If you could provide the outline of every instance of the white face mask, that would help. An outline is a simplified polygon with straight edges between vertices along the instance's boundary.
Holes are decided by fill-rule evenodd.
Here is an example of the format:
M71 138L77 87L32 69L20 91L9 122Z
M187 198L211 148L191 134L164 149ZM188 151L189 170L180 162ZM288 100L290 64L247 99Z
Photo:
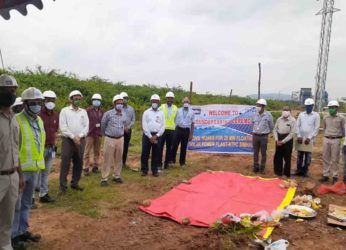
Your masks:
M189 103L185 102L184 104L183 102L183 107L186 108L190 107L189 106Z
M99 100L94 100L93 99L92 104L94 107L99 107L101 105L101 101Z
M262 109L262 107L255 106L257 107L256 108L257 112L260 112Z
M158 103L152 103L152 107L153 109L157 109L158 107Z
M286 118L290 116L290 111L282 111L282 116Z
M55 107L55 103L53 102L47 102L46 104L45 102L45 107L49 110L53 110Z

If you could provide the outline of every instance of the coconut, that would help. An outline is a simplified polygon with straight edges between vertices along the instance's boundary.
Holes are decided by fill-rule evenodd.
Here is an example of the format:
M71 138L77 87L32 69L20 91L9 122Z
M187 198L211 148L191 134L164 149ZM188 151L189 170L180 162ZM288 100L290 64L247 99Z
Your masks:
M149 200L144 200L142 203L143 206L146 207L147 207L151 205L151 201Z
M190 223L190 221L188 217L186 217L182 219L182 224L187 225L191 224Z

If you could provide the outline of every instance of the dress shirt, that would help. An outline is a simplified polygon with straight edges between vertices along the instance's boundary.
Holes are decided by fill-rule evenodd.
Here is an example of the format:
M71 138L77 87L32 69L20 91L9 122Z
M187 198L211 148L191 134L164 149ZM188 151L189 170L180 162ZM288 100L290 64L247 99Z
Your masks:
M151 133L157 133L157 137L158 135L159 137L164 133L165 129L165 124L164 113L158 109L155 111L154 109L150 108L143 113L142 122L142 126L144 134L149 138L153 137L152 136Z
M176 126L182 128L191 128L192 123L194 123L195 117L194 112L191 107L187 108L187 109L183 107L181 108L179 108L179 109L176 116L175 121Z
M115 109L114 109L107 111L104 115L101 122L101 130L103 135L111 137L120 137L124 135L124 130L126 122L126 113L124 112L117 113Z
M88 136L96 138L96 137L100 137L102 136L101 129L101 121L104 114L104 111L101 109L100 108L96 109L92 106L87 109L87 111L89 122L89 127Z
M132 129L134 127L135 121L135 112L132 106L131 106L127 104L123 106L123 110L125 111L126 115L126 123L125 127L129 129Z
M323 122L324 128L324 136L335 137L344 137L345 135L345 129L344 131L345 123L345 118L342 116L338 114L336 116L332 116L328 115L324 118Z
M301 112L298 117L297 122L297 126L296 124L297 132L296 130L297 137L301 137L305 140L307 138L311 139L310 140L314 139L317 135L319 131L320 125L320 118L319 114L315 112L310 112L312 113L308 114L305 112Z
M62 136L73 139L75 136L79 136L81 138L86 137L88 132L89 126L89 121L87 113L84 109L80 108L76 110L71 106L66 107L61 110L59 120L59 126L62 133Z
M253 133L256 134L267 134L271 133L274 127L273 120L271 113L267 111L265 111L261 114L260 115L257 111L253 118Z
M278 134L289 134L281 141L284 143L288 142L289 141L293 138L294 135L296 130L295 125L296 127L296 121L294 117L290 116L289 116L286 118L285 118L281 116L277 120L273 132L274 130L274 135L275 141L278 141Z
M15 114L11 112L11 114L4 113L0 110L0 171L11 170L19 166L19 148L20 142L19 138L20 130Z
M43 121L46 134L46 139L45 146L54 146L56 142L56 133L58 132L59 126L59 113L54 111L49 111L44 107L40 113L39 115Z
M36 118L35 118L31 116L24 110L23 112L26 117L27 118L31 128L33 132L34 139L36 147L39 153L41 152L41 133L45 133L45 131L41 131L41 130L38 123L38 119L40 119L41 118L37 116Z

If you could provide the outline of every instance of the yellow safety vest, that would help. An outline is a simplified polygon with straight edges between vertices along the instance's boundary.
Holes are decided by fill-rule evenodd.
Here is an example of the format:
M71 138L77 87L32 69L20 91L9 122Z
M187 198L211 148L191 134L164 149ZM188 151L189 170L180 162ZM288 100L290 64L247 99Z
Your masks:
M164 114L165 120L165 129L170 130L175 130L175 119L177 112L178 109L177 109L176 105L172 105L172 111L170 117L170 119L168 119L168 115L167 104L163 104L162 106L161 104L160 110L162 110Z
M43 122L41 118L37 117L39 126L41 133L41 149L39 153L35 143L34 135L31 127L29 123L28 119L22 111L21 113L16 116L20 128L21 134L20 159L21 168L23 172L33 172L41 169L45 169L44 154L45 137L45 132Z

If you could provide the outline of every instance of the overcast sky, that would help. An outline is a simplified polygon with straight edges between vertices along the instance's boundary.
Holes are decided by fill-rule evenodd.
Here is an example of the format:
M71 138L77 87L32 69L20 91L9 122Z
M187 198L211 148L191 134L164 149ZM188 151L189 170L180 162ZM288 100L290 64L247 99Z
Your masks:
M201 93L228 94L231 88L234 94L241 95L253 94L257 92L258 71L258 62L262 62L262 92L271 93L289 93L302 87L314 87L318 53L321 17L314 15L322 8L322 2L313 0L152 0L58 0L54 2L50 0L43 0L45 6L42 12L30 5L28 17L24 17L15 11L11 11L12 17L10 21L0 20L0 44L6 65L19 69L41 65L46 68L55 68L76 73L83 79L95 75L114 81L124 81L128 84L149 84L176 86L181 85L184 89L188 89L190 80L194 82L194 90ZM343 10L334 14L327 81L327 90L332 98L346 96L346 28L346 1L336 0L334 6Z

